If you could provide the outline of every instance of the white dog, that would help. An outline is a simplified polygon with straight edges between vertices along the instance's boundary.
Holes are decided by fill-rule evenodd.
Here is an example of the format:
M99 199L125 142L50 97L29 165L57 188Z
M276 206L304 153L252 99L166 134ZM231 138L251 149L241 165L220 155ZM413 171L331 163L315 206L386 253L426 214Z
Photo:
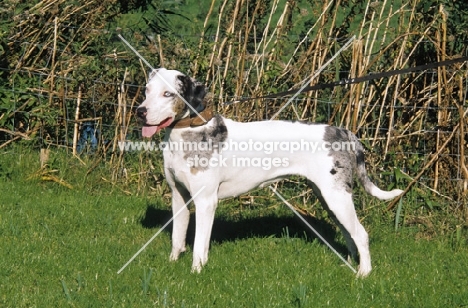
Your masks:
M205 86L176 70L168 70L161 68L152 72L146 87L146 99L136 110L137 116L143 123L142 135L149 138L161 129L166 127L165 136L164 165L166 178L172 190L172 207L174 218L170 260L177 260L181 252L186 251L186 234L190 216L185 204L195 195L196 226L192 270L198 272L207 261L211 233L215 212L219 199L233 197L292 175L304 176L309 182L320 201L337 223L344 234L351 257L356 258L359 252L359 276L367 276L372 269L367 234L357 217L352 198L353 175L355 174L368 193L382 200L391 199L401 194L402 190L382 191L369 180L365 167L363 148L356 136L347 130L327 125L286 121L266 121L246 123L235 122L218 115L212 116L207 104Z

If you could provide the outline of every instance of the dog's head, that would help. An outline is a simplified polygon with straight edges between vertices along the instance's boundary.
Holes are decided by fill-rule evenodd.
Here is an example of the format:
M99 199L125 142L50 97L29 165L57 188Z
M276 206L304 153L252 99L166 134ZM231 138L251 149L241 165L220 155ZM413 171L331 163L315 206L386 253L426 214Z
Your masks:
M152 71L146 86L146 99L136 110L137 117L143 122L142 137L150 137L163 128L170 126L173 122L191 116L194 108L198 113L204 109L203 100L206 94L204 85L178 71L161 68Z

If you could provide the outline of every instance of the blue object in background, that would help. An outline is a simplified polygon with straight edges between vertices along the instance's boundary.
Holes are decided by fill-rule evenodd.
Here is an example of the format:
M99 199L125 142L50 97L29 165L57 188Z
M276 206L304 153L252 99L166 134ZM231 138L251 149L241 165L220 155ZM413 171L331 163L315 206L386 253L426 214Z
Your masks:
M98 144L98 140L97 137L99 133L99 130L95 128L95 123L91 122L85 122L82 126L80 132L80 136L79 140L77 144L77 152L80 153L86 149L88 149L92 154L96 149Z

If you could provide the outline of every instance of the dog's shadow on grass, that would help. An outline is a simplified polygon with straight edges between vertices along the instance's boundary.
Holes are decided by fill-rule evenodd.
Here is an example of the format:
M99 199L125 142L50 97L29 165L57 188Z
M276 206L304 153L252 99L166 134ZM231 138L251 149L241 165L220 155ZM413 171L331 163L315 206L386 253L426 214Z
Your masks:
M279 238L287 236L291 238L301 238L311 242L318 238L300 219L294 216L265 216L259 217L241 219L234 221L219 217L216 217L213 225L211 241L220 243L255 237L274 237ZM348 251L344 244L336 240L337 231L334 225L324 220L317 219L313 217L304 217L309 224L313 226L316 231L342 255L347 255ZM148 205L144 215L141 217L140 222L144 228L160 228L170 220L172 216L172 211L159 209L152 205ZM195 214L191 213L187 236L187 244L192 246L195 234ZM172 223L166 227L165 232L172 232Z

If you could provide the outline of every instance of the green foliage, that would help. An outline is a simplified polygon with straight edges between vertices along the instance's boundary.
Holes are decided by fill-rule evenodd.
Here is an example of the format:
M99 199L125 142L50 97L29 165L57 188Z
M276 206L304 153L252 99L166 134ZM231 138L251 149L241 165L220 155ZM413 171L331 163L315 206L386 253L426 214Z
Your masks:
M438 26L446 21L447 33L447 42L450 47L450 53L461 53L466 51L466 42L468 39L468 21L467 17L468 11L468 4L464 1L436 0L431 0L429 1L421 1L417 3L417 15L416 17L418 21L417 28L419 26L422 31L426 25L432 24L432 31L437 31ZM443 17L441 20L437 17L442 15Z
M370 235L374 270L367 279L357 279L325 246L318 242L279 200L270 198L256 206L242 206L234 199L225 201L217 212L209 262L200 275L190 273L193 232L190 228L188 252L177 262L169 262L170 244L170 230L162 232L120 275L115 272L171 217L168 201L157 195L125 195L113 184L95 180L107 175L106 171L83 178L82 164L72 164L65 154L55 153L50 167L63 169L59 174L75 188L71 190L61 185L32 176L39 167L36 152L17 151L1 155L2 165L15 165L10 181L1 180L2 201L0 205L0 235L2 239L0 254L0 305L7 307L53 306L100 307L106 306L211 307L308 307L312 306L353 307L357 306L400 307L456 307L467 305L466 266L468 249L467 228L460 225L451 231L436 226L432 233L422 232L421 226L403 220L398 232L394 232L379 204L371 209L359 213ZM329 222L309 218L340 252L344 254L344 239ZM407 199L404 206L412 206Z

